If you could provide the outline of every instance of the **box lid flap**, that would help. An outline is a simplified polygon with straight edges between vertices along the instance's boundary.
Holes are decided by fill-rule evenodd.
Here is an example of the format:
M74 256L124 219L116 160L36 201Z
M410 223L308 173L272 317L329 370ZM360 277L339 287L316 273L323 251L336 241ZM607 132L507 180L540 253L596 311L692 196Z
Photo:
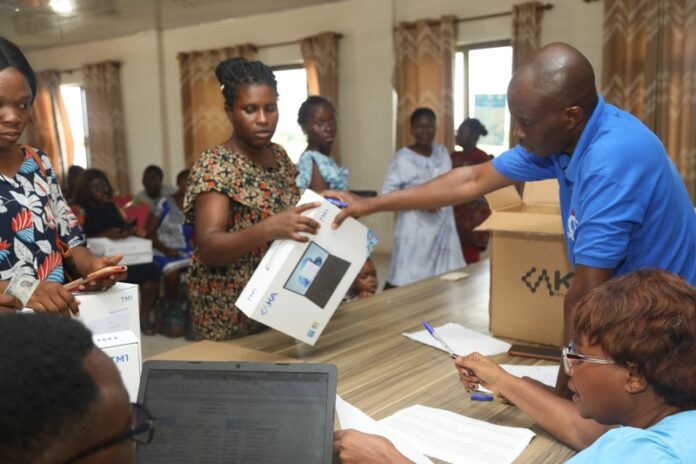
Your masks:
M523 193L523 199L526 204L550 204L559 205L559 187L557 179L548 179L546 180L526 183Z
M485 196L490 208L494 211L502 210L519 205L522 201L515 187L513 185L494 191L485 195Z
M559 215L549 214L510 212L493 212L491 216L474 230L503 231L538 234L551 235L564 235L561 219Z

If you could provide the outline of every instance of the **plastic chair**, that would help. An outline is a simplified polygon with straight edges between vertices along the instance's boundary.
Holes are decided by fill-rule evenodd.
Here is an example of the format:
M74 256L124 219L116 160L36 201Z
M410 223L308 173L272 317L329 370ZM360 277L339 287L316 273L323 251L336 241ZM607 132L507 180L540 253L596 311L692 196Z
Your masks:
M145 230L147 226L147 221L149 213L149 206L144 204L134 204L124 209L128 221L132 221L135 220L135 225L137 228Z
M114 195L113 200L117 208L121 209L125 207L128 203L132 201L133 197L132 195Z

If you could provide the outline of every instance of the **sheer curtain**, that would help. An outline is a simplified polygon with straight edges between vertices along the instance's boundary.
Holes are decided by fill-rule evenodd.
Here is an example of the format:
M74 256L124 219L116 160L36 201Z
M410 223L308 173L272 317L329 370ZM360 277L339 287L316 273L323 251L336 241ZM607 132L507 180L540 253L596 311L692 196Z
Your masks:
M658 135L681 174L692 200L696 202L696 0L604 0L603 69L602 81L605 100L629 111L640 119Z
M123 194L129 192L129 182L128 159L126 151L126 145L120 74L120 63L115 61L107 61L102 63L86 64L82 69L87 111L88 141L90 154L91 166L102 170L108 176L116 193Z
M236 57L242 57L252 61L256 54L256 47L249 44L235 46L212 50L195 51L178 54L183 115L185 160L188 167L192 166L204 150L225 141L229 136L232 130L224 110L224 102L219 83L215 75L215 69L220 62L226 59Z
M340 115L338 101L338 42L342 35L332 32L325 32L314 36L303 39L300 43L304 64L307 76L308 95L316 95L324 97L333 104L338 115ZM340 133L339 131L333 145L332 156L337 163L341 164L338 139Z
M60 90L60 74L56 71L45 71L37 73L37 94L34 100L32 118L29 124L28 133L28 144L47 152L57 176L62 177L67 169L73 163L74 146L67 113Z
M400 23L396 29L394 38L395 54L395 64L393 84L398 96L397 113L396 145L397 149L412 142L410 134L410 115L417 107L430 107L437 115L437 127L435 142L444 144L450 151L454 147L453 94L453 63L455 51L456 21L455 16L444 16L439 20L420 20L413 23Z

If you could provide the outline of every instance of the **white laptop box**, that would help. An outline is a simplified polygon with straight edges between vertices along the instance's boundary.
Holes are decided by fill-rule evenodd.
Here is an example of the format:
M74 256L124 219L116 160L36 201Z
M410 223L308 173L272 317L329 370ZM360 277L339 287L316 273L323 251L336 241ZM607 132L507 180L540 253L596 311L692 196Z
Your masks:
M236 302L236 306L249 317L306 343L314 345L366 260L376 241L373 233L366 227L354 219L348 217L338 229L332 229L331 224L340 209L310 190L306 190L298 205L317 201L321 201L320 207L303 213L321 223L316 236L309 235L310 241L305 243L289 240L276 240L269 249Z
M124 331L93 335L93 340L94 344L113 360L120 373L131 402L137 401L141 370L142 366L140 341L130 330Z
M118 254L122 254L123 258L119 264L126 265L145 264L153 261L152 240L132 236L123 239L93 238L87 238L88 248L96 255L101 256L110 256Z
M139 302L138 285L118 282L109 289L101 292L75 293L76 297L80 302L78 319L90 329L94 335L120 331L131 330L139 339L140 331Z

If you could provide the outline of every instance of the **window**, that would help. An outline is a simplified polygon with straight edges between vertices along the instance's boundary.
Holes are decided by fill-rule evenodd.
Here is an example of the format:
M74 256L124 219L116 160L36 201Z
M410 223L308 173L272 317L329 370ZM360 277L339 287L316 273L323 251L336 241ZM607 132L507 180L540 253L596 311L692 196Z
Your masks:
M85 106L85 102L83 89L79 85L69 84L59 86L67 113L74 146L74 150L73 165L78 165L84 168L88 168L88 157L86 141Z
M468 117L479 119L488 131L488 135L479 139L478 147L489 154L497 155L509 148L510 117L507 105L507 87L512 74L512 48L507 42L462 47L455 55L454 116L456 129L463 120Z
M293 162L297 162L306 146L306 138L297 122L297 115L300 105L307 99L307 82L305 69L300 66L275 68L274 73L276 77L279 97L278 103L279 121L272 141L283 146Z

